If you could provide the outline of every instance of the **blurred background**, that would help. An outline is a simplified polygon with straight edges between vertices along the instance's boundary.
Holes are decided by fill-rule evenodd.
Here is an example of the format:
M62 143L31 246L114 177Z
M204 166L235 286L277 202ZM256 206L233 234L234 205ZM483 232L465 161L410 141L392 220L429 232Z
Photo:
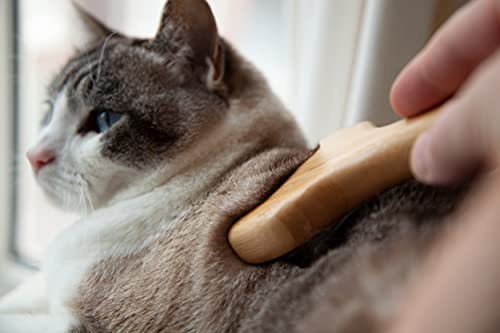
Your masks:
M265 74L274 90L299 121L312 145L338 128L369 119L379 125L395 120L388 101L390 85L400 70L425 44L431 34L449 15L467 1L461 0L208 0L215 14L221 34L230 41ZM64 226L76 220L77 216L59 211L48 204L34 182L23 153L35 140L40 119L43 114L43 103L46 84L73 52L82 36L82 31L69 0L0 0L0 287L0 295L34 271L46 245ZM156 29L164 0L77 0L79 4L111 27L127 34L139 37L152 37Z

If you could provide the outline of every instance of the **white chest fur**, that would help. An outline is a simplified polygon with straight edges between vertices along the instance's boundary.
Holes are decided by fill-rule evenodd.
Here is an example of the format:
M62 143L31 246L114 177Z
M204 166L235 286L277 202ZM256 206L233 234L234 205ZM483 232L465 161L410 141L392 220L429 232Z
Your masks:
M179 200L169 200L169 192L174 189L167 186L130 200L125 200L110 207L98 210L73 225L63 232L48 249L45 262L43 262L41 272L6 297L0 300L0 332L18 333L25 332L42 332L67 333L70 327L78 325L78 319L73 317L68 305L78 294L78 290L90 268L104 258L135 253L148 244L153 239L159 227L163 230L175 227L175 217L182 214L181 208L190 204L184 200L191 196L180 195Z
M48 284L49 306L51 312L58 311L70 300L77 295L78 288L90 267L106 258L124 256L136 253L149 244L153 240L159 229L163 230L175 227L176 216L180 215L188 203L182 197L177 200L169 200L169 190L161 188L152 192L133 199L125 200L107 208L100 209L76 223L61 234L48 249L47 259L43 264L42 269L47 277Z

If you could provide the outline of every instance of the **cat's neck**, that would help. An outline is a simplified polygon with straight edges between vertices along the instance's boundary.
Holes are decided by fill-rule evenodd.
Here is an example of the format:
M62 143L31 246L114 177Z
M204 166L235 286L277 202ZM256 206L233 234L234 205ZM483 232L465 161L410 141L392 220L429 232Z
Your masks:
M109 200L106 206L111 206L119 202L143 196L153 192L163 192L165 202L173 201L180 206L185 206L204 196L227 174L238 165L239 161L251 158L251 154L258 149L258 143L250 141L236 144L234 142L235 133L231 124L235 119L228 120L199 139L199 143L195 145L173 161L157 167L153 170L132 180L129 186L118 192Z

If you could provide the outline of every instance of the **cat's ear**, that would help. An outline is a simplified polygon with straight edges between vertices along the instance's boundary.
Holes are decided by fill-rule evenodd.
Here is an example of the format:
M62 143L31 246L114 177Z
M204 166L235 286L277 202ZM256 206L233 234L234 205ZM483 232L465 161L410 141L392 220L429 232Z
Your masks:
M85 32L86 41L91 43L96 42L103 40L109 36L116 33L115 31L109 28L99 20L80 6L76 1L72 1L73 6Z
M153 42L154 47L161 52L173 52L179 61L187 61L197 69L201 68L207 85L211 89L215 89L223 81L225 61L225 53L223 45L218 34L216 22L212 12L208 4L205 0L169 0L166 4L164 8L159 28Z

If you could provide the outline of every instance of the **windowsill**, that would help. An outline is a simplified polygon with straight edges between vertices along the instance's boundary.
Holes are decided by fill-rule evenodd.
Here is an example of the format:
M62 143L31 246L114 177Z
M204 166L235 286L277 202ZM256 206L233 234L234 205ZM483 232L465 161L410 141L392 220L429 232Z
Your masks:
M12 260L8 260L0 269L0 296L5 294L14 288L32 275L36 272L36 270L25 265L16 262Z

